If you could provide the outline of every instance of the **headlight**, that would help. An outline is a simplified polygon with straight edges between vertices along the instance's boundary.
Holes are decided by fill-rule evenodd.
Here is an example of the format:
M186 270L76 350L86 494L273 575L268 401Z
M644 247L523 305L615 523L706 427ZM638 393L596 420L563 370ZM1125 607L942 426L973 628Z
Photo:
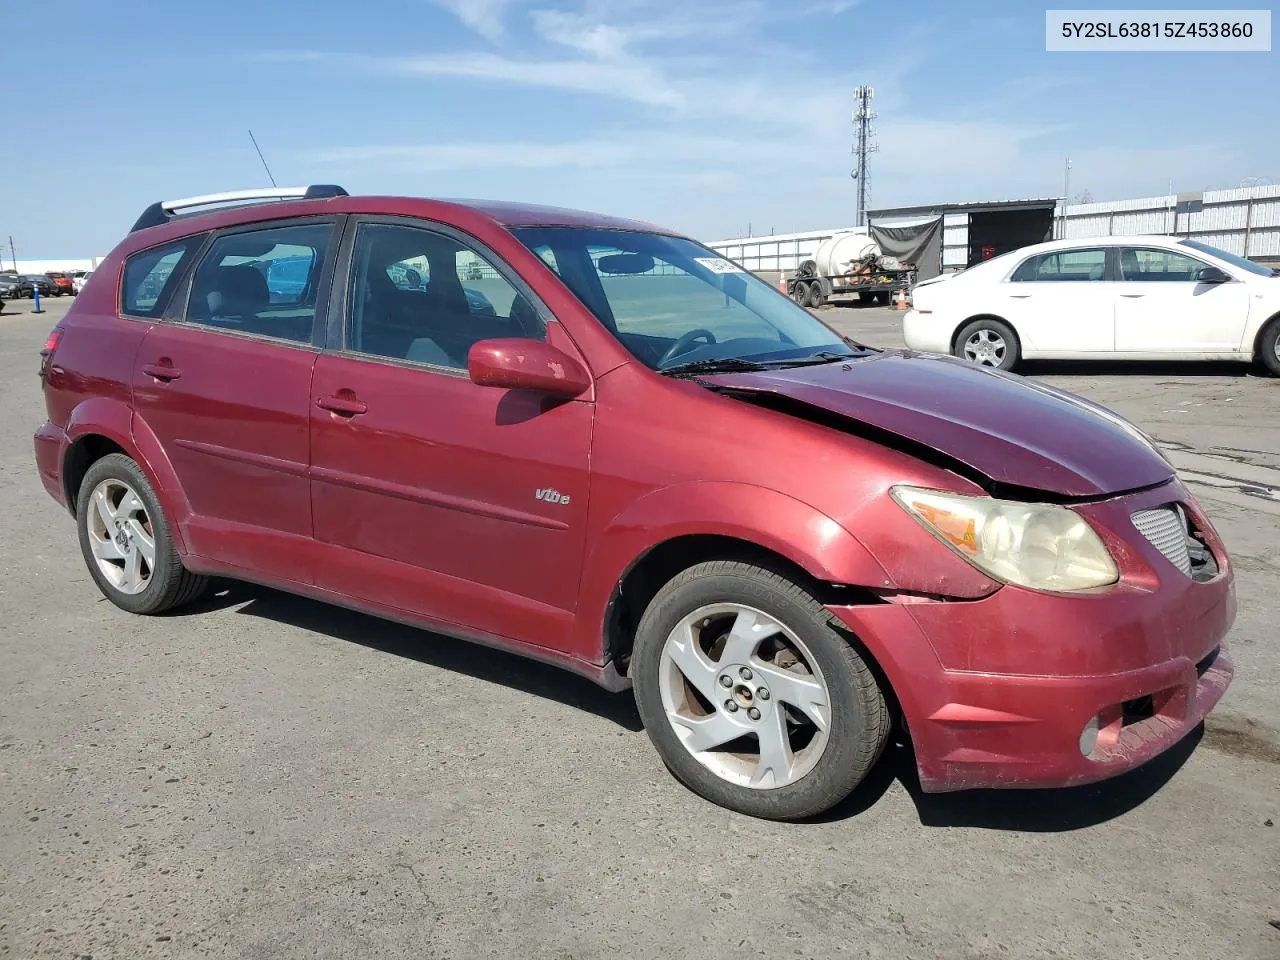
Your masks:
M931 534L977 568L996 579L1040 591L1065 592L1083 590L1116 582L1119 575L1113 559L1094 530L1075 512L1060 506L1006 501L985 497L974 497L898 485L890 490L893 499L917 520Z

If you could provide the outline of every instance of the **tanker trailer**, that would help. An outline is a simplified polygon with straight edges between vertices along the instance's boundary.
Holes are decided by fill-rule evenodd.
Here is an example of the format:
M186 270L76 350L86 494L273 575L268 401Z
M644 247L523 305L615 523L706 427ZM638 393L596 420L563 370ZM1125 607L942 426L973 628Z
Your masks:
M913 266L884 255L867 230L855 230L839 232L824 241L812 257L801 262L795 276L787 280L787 293L800 305L814 308L823 306L829 301L851 298L884 305L900 290L907 290L914 284L915 270Z

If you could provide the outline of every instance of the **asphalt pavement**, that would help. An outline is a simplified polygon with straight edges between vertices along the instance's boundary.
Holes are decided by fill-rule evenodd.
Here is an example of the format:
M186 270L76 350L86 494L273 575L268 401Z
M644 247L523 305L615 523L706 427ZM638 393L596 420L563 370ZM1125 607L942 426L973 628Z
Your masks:
M1240 608L1232 639L1238 678L1203 730L1154 763L1110 783L1071 790L920 795L905 746L895 746L852 801L818 822L783 826L734 815L691 794L666 773L641 730L631 701L544 666L262 588L230 583L198 606L158 618L132 618L102 599L83 568L71 519L45 495L33 469L31 435L44 416L36 373L40 344L69 301L46 299L47 314L9 303L0 317L0 520L6 556L0 588L0 958L232 957L237 958L771 958L1280 958L1280 750L1280 669L1277 652L1280 515L1280 384L1232 366L1040 365L1027 373L1102 401L1153 433L1193 482L1236 559ZM874 345L900 345L900 313L848 307L822 315Z

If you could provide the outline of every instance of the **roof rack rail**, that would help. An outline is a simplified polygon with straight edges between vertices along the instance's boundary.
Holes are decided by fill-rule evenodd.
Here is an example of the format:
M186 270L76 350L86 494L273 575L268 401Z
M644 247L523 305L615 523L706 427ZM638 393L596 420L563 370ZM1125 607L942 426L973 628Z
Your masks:
M147 207L129 231L134 232L166 223L192 208L261 200L319 199L348 196L348 192L340 186L329 184L317 184L304 187L276 187L231 191L173 200L159 201Z

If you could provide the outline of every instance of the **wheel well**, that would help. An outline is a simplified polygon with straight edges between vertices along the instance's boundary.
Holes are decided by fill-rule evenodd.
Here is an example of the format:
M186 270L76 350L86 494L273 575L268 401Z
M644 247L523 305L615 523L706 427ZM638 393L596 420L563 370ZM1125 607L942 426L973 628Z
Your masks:
M1280 323L1280 311L1266 320L1260 327L1255 339L1253 347L1253 355L1254 359L1259 359L1261 352L1262 340L1271 328Z
M958 349L960 333L970 324L979 320L990 320L998 322L1010 329L1020 344L1020 338L1014 326L1007 320L995 314L978 314L969 317L960 322L956 327L951 338L951 349L953 353Z
M751 542L732 537L713 535L691 535L676 538L655 546L633 563L616 586L606 613L604 632L606 658L612 660L620 673L626 674L636 630L645 611L660 589L682 571L697 564L713 560L734 560L750 563L780 574L803 588L822 604L880 602L869 590L819 580L785 556Z
M94 462L112 453L127 453L120 445L101 435L90 434L77 439L68 450L63 464L63 481L68 507L74 515L81 484L85 475Z

